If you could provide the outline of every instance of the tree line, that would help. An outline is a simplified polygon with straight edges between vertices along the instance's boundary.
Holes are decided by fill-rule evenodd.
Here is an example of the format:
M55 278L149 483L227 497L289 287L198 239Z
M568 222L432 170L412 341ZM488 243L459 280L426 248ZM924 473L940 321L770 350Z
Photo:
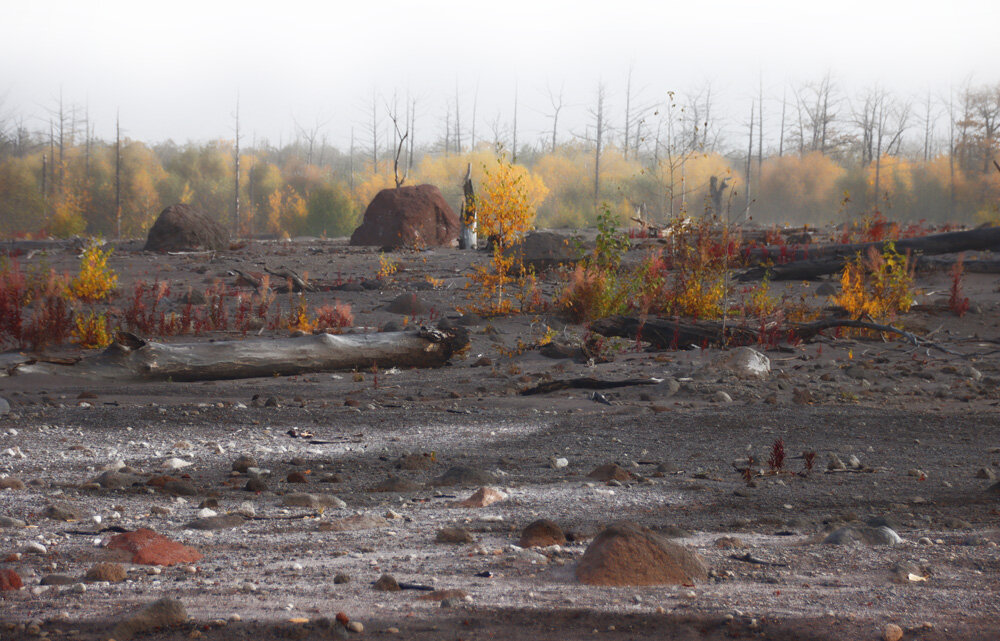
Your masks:
M365 207L381 188L425 182L437 185L456 208L461 200L461 182L470 163L476 178L502 148L523 169L528 192L539 205L537 227L582 227L594 224L599 207L607 203L623 222L637 216L656 223L678 214L714 213L733 221L752 220L763 224L844 222L877 212L895 221L966 222L1000 221L1000 85L968 85L943 97L929 94L918 100L901 98L878 86L847 96L830 75L783 92L780 99L765 97L763 88L751 99L745 120L721 117L711 85L652 101L633 85L631 70L612 105L612 87L602 81L595 88L582 130L559 130L567 103L561 90L545 89L549 129L532 138L517 129L518 93L513 100L513 118L477 128L476 99L467 115L458 90L435 125L418 131L416 99L371 95L369 119L345 149L328 143L323 122L296 127L293 141L276 145L240 134L237 106L235 137L200 143L147 143L122 136L117 124L114 140L97 139L85 109L58 101L43 127L27 125L24 117L0 116L0 236L88 235L141 237L165 206L182 201L199 207L242 236L347 235L355 228Z

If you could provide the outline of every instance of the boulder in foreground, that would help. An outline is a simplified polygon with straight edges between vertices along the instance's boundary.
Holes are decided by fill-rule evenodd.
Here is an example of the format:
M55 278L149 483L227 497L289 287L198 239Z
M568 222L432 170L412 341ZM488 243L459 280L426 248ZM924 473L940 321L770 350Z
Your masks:
M185 204L174 204L163 210L148 233L145 251L175 251L226 250L230 247L229 235L221 225L193 206Z
M457 241L460 226L458 218L437 187L427 184L381 190L366 208L362 223L353 233L350 240L350 245L373 246L388 248L417 248L439 246L453 246Z
M699 556L685 547L669 541L649 529L632 522L618 522L610 526L598 535L589 546L577 567L576 576L580 582L591 585L627 586L688 584L707 579L707 571Z

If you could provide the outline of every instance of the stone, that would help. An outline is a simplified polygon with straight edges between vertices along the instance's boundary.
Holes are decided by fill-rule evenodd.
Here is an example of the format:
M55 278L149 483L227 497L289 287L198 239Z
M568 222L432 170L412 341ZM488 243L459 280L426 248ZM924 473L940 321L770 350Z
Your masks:
M450 468L443 474L435 480L434 485L441 486L484 485L494 482L493 475L485 471L464 466L455 466Z
M350 245L375 246L386 248L417 248L454 245L457 241L459 232L459 219L436 186L426 184L381 190L366 208L361 225L351 234Z
M142 485L144 481L140 476L116 470L108 470L93 479L90 482L95 483L105 490L118 490L130 488L135 485Z
M178 479L172 479L165 482L163 486L164 491L175 496L195 496L199 494L199 490L189 481Z
M410 471L421 471L430 469L434 463L433 457L429 454L421 454L407 454L399 458L395 464L395 468Z
M721 403L729 403L734 402L732 398L726 391L719 390L714 393L712 397L713 401Z
M112 630L111 637L117 641L128 641L138 634L162 628L166 628L184 623L188 618L184 605L176 599L165 597L151 603L134 615L125 619Z
M18 478L7 476L9 477L0 478L0 490L25 490L25 484Z
M997 479L996 474L991 468L984 467L980 467L977 471L975 475L976 478L988 480L992 481Z
M728 371L742 379L766 379L769 375L771 370L770 361L765 355L749 347L740 347L730 351L719 358L712 365L713 369Z
M344 508L348 505L336 496L325 494L291 493L283 496L282 501L282 505L290 507L300 507L313 509L326 508Z
M41 516L49 519L69 522L82 520L86 518L86 514L78 508L70 504L63 502L55 502L45 507L41 512Z
M839 457L837 454L831 453L828 460L827 469L830 471L844 471L848 468Z
M234 460L231 467L232 470L243 474L247 473L247 470L252 467L258 467L258 462L253 457L246 455L241 455Z
M550 467L553 469L562 469L568 467L569 463L568 459L564 457L552 457L549 461Z
M348 583L352 580L349 574L343 573L337 573L333 580L334 584L344 584Z
M458 589L444 589L442 590L435 590L428 593L417 598L420 601L437 601L439 602L445 599L464 600L468 597L468 593L466 591Z
M286 480L288 483L299 484L305 484L309 482L307 477L304 473L297 471L293 471L287 475Z
M364 628L363 624L357 621L349 621L345 627L350 632L357 634L361 634L364 632Z
M391 313L407 316L418 316L428 314L428 307L415 293L407 292L398 296L386 305L385 310Z
M148 233L144 251L172 252L206 250L229 250L230 242L228 233L223 226L193 206L185 204L176 204L168 207L162 211Z
M400 591L401 589L396 579L391 575L387 574L383 574L373 585L374 590L390 592Z
M24 586L21 578L15 570L3 568L5 569L0 569L0 592L19 590Z
M547 519L539 519L526 526L522 532L518 545L523 548L540 547L547 547L553 545L562 545L566 543L566 537L559 525L552 521Z
M381 492L404 493L417 491L424 487L420 484L400 477L391 476L371 488L370 492Z
M206 530L214 530L231 529L244 524L245 520L244 516L237 514L225 514L198 518L185 524L185 529Z
M824 544L844 545L854 543L863 543L871 546L882 545L897 545L902 543L902 539L893 529L883 526L879 527L861 526L846 526L836 530L828 535L823 541Z
M357 531L388 526L389 522L384 518L380 516L367 514L359 514L332 521L320 523L318 529L325 532L338 532Z
M116 583L124 581L127 576L126 570L122 565L117 563L102 562L94 565L86 572L85 577L88 581Z
M244 486L245 491L256 492L263 492L268 490L268 487L265 481L259 477L251 477Z
M40 585L45 586L62 586L74 584L77 580L76 578L66 575L58 574L49 574L42 577L40 581Z
M30 541L24 545L23 550L24 553L31 554L45 555L48 551L45 545L42 544L35 541Z
M22 528L27 526L26 522L21 520L5 516L0 516L0 529L15 528Z
M468 498L458 503L459 506L470 508L482 508L506 500L508 495L495 489L487 487L483 487L478 490Z
M435 541L439 543L458 544L475 543L475 538L472 533L464 528L456 527L444 527L436 535Z
M118 550L127 555L129 562L144 565L157 565L168 566L183 563L195 563L204 557L195 550L172 540L146 528L142 528L135 531L115 535L109 541L106 547L110 550Z
M883 628L881 637L882 641L900 641L903 636L903 631L901 627L896 624L890 623Z
M666 585L691 584L708 578L707 569L698 555L684 547L668 540L645 527L632 522L623 521L613 524L599 534L589 545L576 570L576 577L582 583L590 585L621 586Z
M609 481L613 480L620 481L627 481L633 479L633 474L627 470L614 463L606 463L592 470L587 476L590 478L601 481Z
M8 400L0 396L0 416L6 415L10 413L11 408Z

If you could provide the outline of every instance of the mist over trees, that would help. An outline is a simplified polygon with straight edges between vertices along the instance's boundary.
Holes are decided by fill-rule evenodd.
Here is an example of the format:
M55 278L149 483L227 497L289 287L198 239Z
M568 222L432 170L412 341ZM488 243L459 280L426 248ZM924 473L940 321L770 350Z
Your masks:
M1000 85L966 85L943 95L899 96L877 85L847 94L831 74L768 94L761 80L759 94L745 99L743 108L719 104L719 89L708 83L687 92L658 93L635 85L630 68L619 81L596 81L590 94L573 103L561 87L513 88L508 107L492 113L479 100L479 86L459 87L436 108L429 99L374 91L365 100L366 116L350 129L350 144L337 146L328 140L344 134L329 121L295 122L293 139L277 143L257 138L236 107L231 137L200 143L144 142L128 138L127 114L121 117L122 134L112 140L97 139L87 108L58 97L43 118L30 120L10 105L0 104L0 236L29 236L91 234L112 238L142 236L163 208L178 201L193 204L244 236L348 235L377 191L403 184L433 183L457 209L467 165L477 181L501 148L523 168L527 188L543 195L536 220L537 227L581 227L594 224L597 208L605 202L625 221L638 214L656 223L678 214L716 213L731 221L751 220L759 224L847 222L877 212L893 220L975 223L1000 219ZM545 116L545 130L519 130L517 113L534 109ZM574 108L582 116L578 127L566 116Z

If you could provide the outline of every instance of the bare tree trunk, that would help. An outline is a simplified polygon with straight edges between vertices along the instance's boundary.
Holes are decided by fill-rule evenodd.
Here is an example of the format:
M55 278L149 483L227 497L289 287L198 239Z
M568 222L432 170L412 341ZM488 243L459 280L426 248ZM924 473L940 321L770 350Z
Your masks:
M517 155L518 151L517 146L517 125L518 103L518 85L515 81L514 104L512 138L512 154L511 158L513 163L517 163Z
M623 157L628 161L629 149L629 136L631 120L632 79L633 68L630 64L628 71L626 81L625 111L624 134Z
M598 87L596 111L594 113L596 125L595 138L594 190L593 199L594 211L596 212L598 208L600 195L600 167L604 130L605 88L603 82L600 82Z
M785 135L785 131L786 111L787 103L786 99L787 95L787 84L783 91L782 106L780 130L779 145L778 156L779 158L783 156L783 150Z
M460 116L460 101L458 85L456 80L455 108L456 106L455 115L455 129L456 149L458 154L462 153L461 123Z
M378 173L378 133L377 110L377 99L375 90L373 90L372 95L371 131L372 137L372 173Z
M234 240L240 237L240 136L239 109L239 93L237 93L235 120L235 151L234 184Z
M750 119L750 127L747 158L745 172L746 183L745 188L745 201L744 220L749 218L751 199L750 190L753 144L754 122L754 110L755 104L752 100Z
M115 160L115 204L116 226L116 236L118 240L122 240L122 218L121 195L121 151L120 128L120 119L116 112L116 140L115 147L116 151Z
M462 207L460 243L460 249L477 249L477 216L476 201L472 179L471 162L467 166L467 171L463 185L463 198Z
M473 102L472 113L471 136L470 147L470 151L475 151L476 141L476 125L477 111L479 87L479 80L477 79Z

